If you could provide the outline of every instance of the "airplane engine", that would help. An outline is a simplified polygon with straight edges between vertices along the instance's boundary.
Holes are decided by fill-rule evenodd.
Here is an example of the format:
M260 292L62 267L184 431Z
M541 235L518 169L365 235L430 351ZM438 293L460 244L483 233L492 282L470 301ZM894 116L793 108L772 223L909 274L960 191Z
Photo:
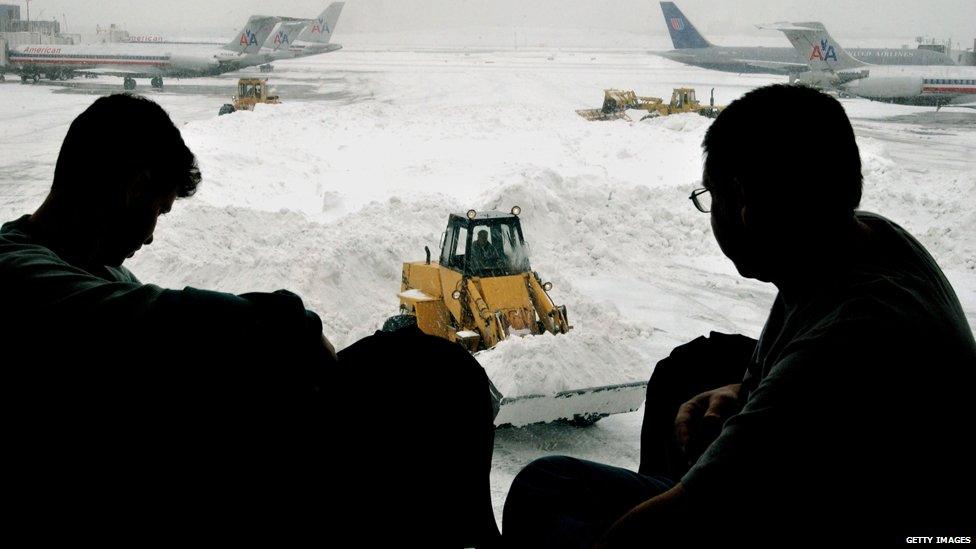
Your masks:
M181 54L174 54L170 57L173 67L177 70L183 72L201 74L218 74L220 64L217 59L210 57Z

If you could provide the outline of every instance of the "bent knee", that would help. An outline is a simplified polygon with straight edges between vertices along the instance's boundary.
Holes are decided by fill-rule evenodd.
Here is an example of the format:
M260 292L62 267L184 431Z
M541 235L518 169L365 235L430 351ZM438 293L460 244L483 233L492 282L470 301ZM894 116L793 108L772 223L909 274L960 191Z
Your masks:
M546 456L533 461L526 466L518 473L513 481L506 504L514 497L517 502L525 497L546 496L565 488L566 483L576 476L574 473L584 462L578 459L566 456Z

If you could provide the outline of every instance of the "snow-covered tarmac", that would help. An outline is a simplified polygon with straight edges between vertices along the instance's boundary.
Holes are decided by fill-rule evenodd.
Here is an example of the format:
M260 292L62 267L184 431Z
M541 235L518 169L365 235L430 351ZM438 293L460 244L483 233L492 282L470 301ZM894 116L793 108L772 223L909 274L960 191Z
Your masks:
M616 87L669 98L671 87L691 85L705 98L712 87L718 103L727 103L756 86L782 81L779 77L726 74L687 67L637 51L542 49L507 51L448 49L408 51L348 47L334 54L279 63L270 77L285 103L217 118L217 110L233 92L236 76L168 82L165 92L139 88L169 111L200 160L205 182L196 197L179 203L158 225L155 242L130 262L140 279L170 287L194 286L235 292L289 288L323 317L328 337L340 348L374 331L397 309L401 262L423 258L425 244L436 250L449 212L520 207L534 269L554 284L553 299L567 306L574 329L570 334L508 341L478 358L505 395L646 379L671 347L712 330L757 335L774 294L772 286L739 278L712 239L707 216L696 211L687 197L700 177L700 142L710 121L690 114L642 122L586 122L573 110L601 106L603 88ZM858 135L866 177L862 208L884 214L907 228L927 246L955 286L972 326L976 321L976 113L962 109L935 110L844 99ZM121 87L113 78L34 86L8 82L0 86L0 220L32 211L47 192L60 143L71 120L98 95ZM639 459L640 412L605 419L586 429L550 425L498 430L492 478L493 498L498 519L511 480L521 467L541 455L561 453L633 468ZM809 154L809 162L829 161L829 142ZM783 138L800 131L783 112ZM437 418L410 418L436 429ZM135 140L144 129L131 128Z

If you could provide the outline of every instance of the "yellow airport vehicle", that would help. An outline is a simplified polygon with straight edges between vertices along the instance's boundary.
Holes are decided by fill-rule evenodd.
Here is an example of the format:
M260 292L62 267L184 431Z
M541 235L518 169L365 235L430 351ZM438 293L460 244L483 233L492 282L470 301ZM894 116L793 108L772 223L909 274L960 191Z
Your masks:
M509 213L494 211L450 214L442 240L439 261L432 261L430 249L425 247L426 260L403 263L401 287L398 294L401 315L414 318L419 329L425 333L457 343L471 352L488 351L507 338L545 334L564 334L571 330L565 306L555 304L548 293L553 287L531 269L519 216L522 210L516 206ZM494 424L516 426L561 420L580 426L588 425L607 415L637 410L643 402L646 390L646 381L569 390L549 395L503 395L492 385L492 393L499 410Z
M553 284L543 281L530 267L518 215L520 211L516 206L511 213L470 211L465 214L450 214L439 262L423 261L404 263L400 295L401 313L415 315L419 328L426 333L459 343L472 352L491 348L511 335L536 335L546 332L557 334L570 330L565 306L556 306L547 292Z
M674 114L692 112L710 118L716 117L724 107L714 105L714 89L712 89L709 105L703 105L697 100L695 88L674 88L670 102L666 103L662 98L647 96L638 96L634 91L610 89L606 90L603 107L599 109L585 109L576 111L579 115L588 120L604 120L631 119L627 114L627 110L636 110L648 112L640 120Z
M228 114L240 110L253 110L255 105L259 103L272 104L280 104L279 95L270 95L267 79L261 78L241 78L238 82L237 93L232 99L232 103L225 104L220 108L219 115Z

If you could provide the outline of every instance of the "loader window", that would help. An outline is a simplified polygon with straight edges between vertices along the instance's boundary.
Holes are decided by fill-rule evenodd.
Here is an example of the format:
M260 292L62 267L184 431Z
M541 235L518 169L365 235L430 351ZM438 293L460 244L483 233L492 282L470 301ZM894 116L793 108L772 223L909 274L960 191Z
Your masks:
M516 273L525 272L529 270L528 254L521 237L519 230L513 225L501 225L503 248L510 273Z
M514 224L499 223L488 225L478 225L472 231L472 241L468 257L467 272L474 276L503 276L529 271L527 252L522 242L520 231Z
M464 270L465 266L468 231L465 227L453 224L448 227L448 231L445 234L441 254L440 264L446 267L460 271Z
M459 230L457 234L457 244L455 252L455 255L459 256L463 256L466 254L467 236L467 229L462 227Z
M485 225L480 225L473 228L472 235L473 235L470 255L471 269L478 272L487 271L492 271L497 269L503 264L503 254L500 247L498 228Z

